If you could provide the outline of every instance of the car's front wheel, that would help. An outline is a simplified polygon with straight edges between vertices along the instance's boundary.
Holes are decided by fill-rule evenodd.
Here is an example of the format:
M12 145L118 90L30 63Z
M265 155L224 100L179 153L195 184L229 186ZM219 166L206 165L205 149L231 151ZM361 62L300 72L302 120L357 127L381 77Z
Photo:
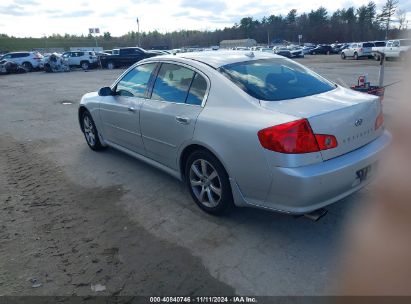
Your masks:
M346 58L346 57L345 53L341 53L341 57L344 61Z
M82 127L85 138L88 145L91 149L96 151L104 149L104 147L101 143L100 141L98 132L90 113L88 111L84 111L82 115Z
M82 61L81 64L81 68L84 70L88 70L89 68L89 62L85 61Z
M354 53L354 60L358 60L359 58L358 54L356 53Z
M219 215L226 213L234 206L228 175L223 166L214 155L207 151L203 150L199 150L192 153L188 158L185 169L185 176L187 185L191 195L198 206L203 210L210 214Z

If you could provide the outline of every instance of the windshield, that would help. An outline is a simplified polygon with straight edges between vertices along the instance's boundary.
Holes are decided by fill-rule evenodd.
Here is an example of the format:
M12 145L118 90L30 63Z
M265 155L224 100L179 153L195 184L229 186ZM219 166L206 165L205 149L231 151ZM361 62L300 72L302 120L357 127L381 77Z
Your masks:
M253 97L260 100L273 101L292 99L318 94L330 91L334 89L335 85L318 75L301 65L286 59L276 58L274 59L269 59L249 61L227 65L219 68L220 72L232 81L244 91Z

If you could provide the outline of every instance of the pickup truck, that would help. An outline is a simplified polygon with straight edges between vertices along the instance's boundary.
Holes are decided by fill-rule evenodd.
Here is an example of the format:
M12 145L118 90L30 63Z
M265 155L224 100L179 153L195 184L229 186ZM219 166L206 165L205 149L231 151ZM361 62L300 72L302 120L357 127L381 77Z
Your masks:
M388 40L386 46L383 51L387 59L388 58L394 58L405 59L406 55L409 53L411 46L411 39L399 39L395 40Z
M127 67L143 59L153 57L159 54L151 53L141 48L137 47L129 47L125 48L112 49L112 54L107 54L100 56L101 67L105 68L112 69L120 67Z
M375 46L376 47L372 47L372 51L371 53L375 60L379 61L380 59L380 53L384 53L387 42L385 41L376 41L374 42Z

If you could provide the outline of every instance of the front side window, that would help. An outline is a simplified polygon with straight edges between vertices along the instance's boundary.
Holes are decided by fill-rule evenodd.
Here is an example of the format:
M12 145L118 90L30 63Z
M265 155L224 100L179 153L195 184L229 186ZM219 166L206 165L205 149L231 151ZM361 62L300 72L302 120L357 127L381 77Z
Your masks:
M400 42L398 41L394 41L393 43L393 47L399 47L400 46Z
M156 66L156 63L150 63L138 66L130 71L118 82L116 91L116 95L124 96L129 97L138 97L142 98L146 96L145 95L150 78L152 73Z
M162 64L160 69L153 89L152 98L156 100L173 102L180 103L185 103L195 72L187 68L178 65L165 63Z
M276 58L272 59L257 60L230 64L217 69L244 91L253 97L260 100L273 101L284 100L305 97L330 91L335 89L335 85L301 65L285 59Z

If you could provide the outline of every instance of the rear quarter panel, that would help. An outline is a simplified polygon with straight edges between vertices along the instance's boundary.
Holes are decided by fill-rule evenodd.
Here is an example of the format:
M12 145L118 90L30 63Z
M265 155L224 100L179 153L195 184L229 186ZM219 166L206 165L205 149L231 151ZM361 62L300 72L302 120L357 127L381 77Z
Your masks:
M198 117L194 133L193 142L203 145L216 155L222 163L231 178L235 179L244 197L259 200L265 200L272 182L272 174L266 156L266 150L261 146L257 134L259 130L284 122L296 119L292 116L281 114L268 110L262 109L257 101L242 91L224 76L215 71L209 76L211 83L211 87L208 99L204 109Z

